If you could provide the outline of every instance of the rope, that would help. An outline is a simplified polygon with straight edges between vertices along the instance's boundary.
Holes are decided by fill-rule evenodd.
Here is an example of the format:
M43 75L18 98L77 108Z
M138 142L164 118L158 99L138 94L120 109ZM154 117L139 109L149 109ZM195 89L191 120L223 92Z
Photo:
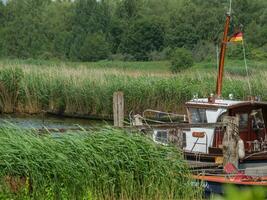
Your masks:
M247 80L249 89L250 97L252 94L251 83L250 82L248 68L246 56L246 52L244 42L244 38L242 41L243 53L245 68L246 68Z
M245 160L255 155L258 155L267 153L267 151L260 151L262 152L257 152L249 155L244 158L243 160Z

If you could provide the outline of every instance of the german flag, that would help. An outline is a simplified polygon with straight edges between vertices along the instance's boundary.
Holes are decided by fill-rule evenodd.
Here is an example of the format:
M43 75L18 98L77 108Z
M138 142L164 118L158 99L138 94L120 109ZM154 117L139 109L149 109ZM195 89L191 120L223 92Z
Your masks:
M243 40L243 33L242 32L238 32L234 34L229 40L229 42L242 42Z

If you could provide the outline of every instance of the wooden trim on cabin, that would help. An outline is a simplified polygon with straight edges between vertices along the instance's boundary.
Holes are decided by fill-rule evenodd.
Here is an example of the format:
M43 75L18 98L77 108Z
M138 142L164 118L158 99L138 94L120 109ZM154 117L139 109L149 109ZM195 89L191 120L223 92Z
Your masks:
M242 102L244 103L240 103L229 106L228 109L234 109L239 107L248 106L253 106L252 102Z
M207 104L209 103L205 104L207 103L203 104L205 103L201 104L191 103L186 103L185 105L188 109L188 107L193 108L199 108L210 109L217 110L219 108L228 108L228 106L226 105L221 105L223 106L216 104Z
M189 123L191 124L192 122L192 116L191 112L190 112L188 107L186 107L187 114Z
M236 180L233 178L229 178L226 176L212 175L214 176L197 175L193 175L193 178L197 180L212 182L226 184L234 184L238 185L253 186L267 186L267 182L266 181L267 177L266 176L262 177L258 181L253 179L246 179L242 181L243 180Z
M207 108L212 109L221 108L234 109L239 107L248 106L266 106L267 108L267 102L263 102L249 101L246 101L238 103L231 105L229 105L221 103L215 103L201 102L189 102L185 103L185 106L188 107Z
M140 129L144 130L153 128L154 129L165 129L180 128L184 129L199 128L210 128L223 127L227 125L219 121L219 123L199 123L195 124L185 123L166 123L158 125L153 125L149 126L145 125L137 126L126 126L123 128L134 128L139 130Z

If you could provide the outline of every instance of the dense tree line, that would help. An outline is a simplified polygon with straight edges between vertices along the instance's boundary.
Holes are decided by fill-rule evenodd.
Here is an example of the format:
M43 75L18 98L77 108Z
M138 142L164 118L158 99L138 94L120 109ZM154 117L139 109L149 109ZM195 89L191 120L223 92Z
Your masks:
M0 56L5 57L49 59L54 58L78 61L95 61L105 59L138 60L157 60L166 59L172 48L183 47L193 52L195 60L211 59L215 54L215 47L219 42L222 34L225 17L228 7L228 0L110 0L13 0L9 0L5 3L0 2ZM267 0L233 0L233 15L231 31L237 26L242 25L245 33L246 43L249 49L249 54L258 58L266 58L267 42ZM239 46L231 47L230 52L232 56L238 56Z

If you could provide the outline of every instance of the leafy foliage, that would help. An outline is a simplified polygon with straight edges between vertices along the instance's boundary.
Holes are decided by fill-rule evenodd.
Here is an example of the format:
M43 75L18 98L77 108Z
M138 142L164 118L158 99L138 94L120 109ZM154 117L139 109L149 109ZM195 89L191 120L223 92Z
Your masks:
M182 71L184 69L185 69L189 68L193 66L193 60L192 53L189 51L183 48L176 48L173 52L171 56L171 70L174 74L175 73Z
M129 28L129 29L125 34L120 47L121 47L121 51L134 56L136 60L148 60L148 54L152 52L153 51L157 51L161 50L164 44L164 27L162 23L157 19L143 19L133 22L133 23Z
M262 200L266 199L266 189L263 187L258 187L242 189L239 189L233 186L228 186L224 189L226 189L226 192L225 197L216 196L211 199L216 200L230 200L237 199L248 200L252 200L256 199L258 200Z
M101 33L94 33L96 34L88 35L86 38L80 50L80 53L79 58L83 61L89 61L87 60L93 61L102 60L108 57L108 56L110 52L109 48L109 44L106 41L105 36Z
M78 0L74 1L66 0L9 0L6 4L0 3L0 57L33 58L51 59L55 58L79 61L89 61L107 59L112 54L126 55L124 59L144 60L161 59L161 55L155 53L167 48L186 48L194 52L198 60L210 59L210 54L205 58L200 44L208 44L208 48L215 46L221 41L224 21L224 13L228 11L228 1L214 0L182 0L178 1L170 0ZM242 23L244 28L246 43L252 48L256 48L263 51L267 43L267 20L266 1L262 0L251 1L247 0L234 0L233 5L233 15L231 23L231 32ZM104 48L105 53L100 56L88 55L94 52L89 50L89 46L93 44L96 49L102 49L103 43L98 40L104 41L109 48ZM95 36L100 33L100 37Z

